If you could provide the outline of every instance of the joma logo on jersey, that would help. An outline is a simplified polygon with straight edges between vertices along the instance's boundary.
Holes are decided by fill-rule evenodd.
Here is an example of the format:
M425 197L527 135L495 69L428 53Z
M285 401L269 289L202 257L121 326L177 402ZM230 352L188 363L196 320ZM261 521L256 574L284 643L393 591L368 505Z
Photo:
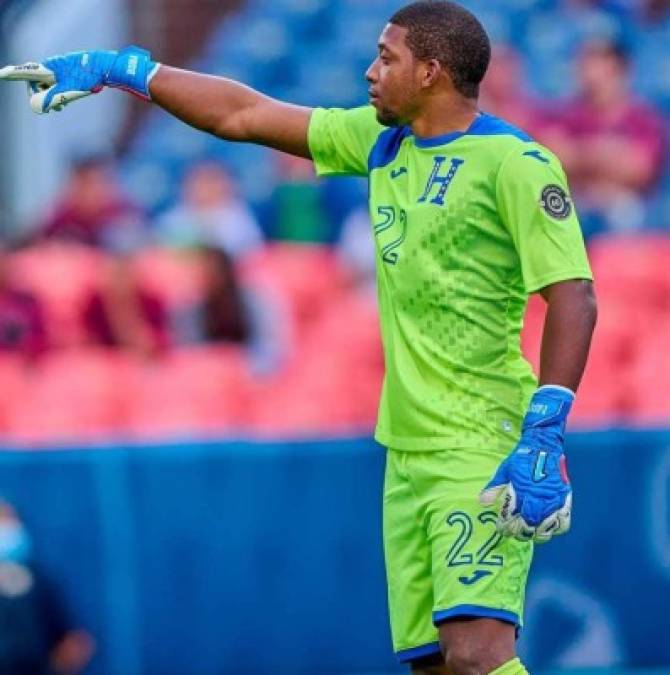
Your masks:
M418 201L420 203L426 202L437 187L435 195L429 202L443 207L446 193L453 179L464 160L457 158L452 158L447 173L441 173L443 165L447 158L443 156L436 156L434 159L434 167L428 180L423 194Z

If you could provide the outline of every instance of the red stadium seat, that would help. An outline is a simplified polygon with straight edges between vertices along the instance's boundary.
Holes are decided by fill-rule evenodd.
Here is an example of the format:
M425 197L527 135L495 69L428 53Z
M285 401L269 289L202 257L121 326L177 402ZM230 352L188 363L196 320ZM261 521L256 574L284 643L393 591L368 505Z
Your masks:
M135 362L129 374L125 409L128 432L134 437L143 438L200 434L215 434L225 432L238 432L245 427L248 414L248 390L245 355L239 349L228 347L206 348L181 350L153 362Z
M250 285L258 287L276 301L286 306L299 334L308 328L341 290L343 282L343 274L336 256L332 249L324 246L278 243L269 245L262 250L249 256L240 266L241 277Z
M302 336L300 347L306 349L314 349L324 351L324 346L327 342L328 353L334 351L346 358L351 362L358 363L372 359L376 364L380 361L382 353L379 326L378 310L375 297L353 291L332 300L314 324L308 334Z
M593 240L588 248L597 292L607 294L609 303L616 303L634 321L648 306L670 310L670 236L637 234L624 236L604 236Z
M268 382L256 384L254 388L254 409L253 430L266 434L345 433L369 432L374 427L383 372L383 365L376 306L370 298L350 294L329 307L307 335L300 342L295 359L288 371Z
M3 384L0 387L0 434L5 435L10 431L10 412L14 401L22 389L25 373L27 367L23 359L15 355L2 353L0 356L0 382Z
M670 317L666 316L654 321L654 330L645 333L630 369L630 378L626 384L632 399L632 421L637 424L667 426L670 421L670 359L667 354L670 343Z
M58 353L45 357L36 365L25 371L25 375L17 385L7 406L7 427L10 437L19 441L31 443L58 442L83 442L107 436L119 428L121 424L124 362L122 358L101 350L84 350Z
M594 427L615 425L626 421L630 415L632 403L630 393L627 388L628 377L628 368L616 365L599 353L596 344L591 354L575 402L574 408L570 418L571 426L584 427Z
M306 370L299 371L293 370L288 373L256 385L253 390L252 416L250 430L255 434L274 436L297 436L334 433L351 432L357 427L351 395L342 372L334 372L330 369L320 372L320 376L310 376ZM314 364L305 363L306 368Z
M155 248L144 251L136 257L134 263L139 282L142 286L162 299L169 308L182 304L186 304L197 300L201 294L204 280L200 260L196 252L185 250L174 250Z
M71 244L47 244L22 251L12 256L12 274L18 284L35 294L42 303L44 308L49 341L53 346L71 346L83 343L84 336L80 320L83 302L97 285L101 268L102 253L88 247Z

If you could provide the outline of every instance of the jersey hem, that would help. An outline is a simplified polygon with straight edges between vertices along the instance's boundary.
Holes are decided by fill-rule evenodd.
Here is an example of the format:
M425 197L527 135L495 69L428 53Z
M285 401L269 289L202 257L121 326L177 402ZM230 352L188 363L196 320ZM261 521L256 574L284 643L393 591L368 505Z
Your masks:
M526 288L527 293L534 293L549 285L563 281L576 280L585 280L592 281L593 277L591 272L582 268L568 271L559 272L543 277L535 281Z

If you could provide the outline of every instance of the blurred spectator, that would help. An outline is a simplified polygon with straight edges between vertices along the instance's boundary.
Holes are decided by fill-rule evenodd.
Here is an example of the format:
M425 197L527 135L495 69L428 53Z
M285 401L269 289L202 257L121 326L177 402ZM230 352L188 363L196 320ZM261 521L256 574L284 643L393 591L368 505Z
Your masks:
M283 323L277 309L251 290L241 286L232 260L224 250L213 248L202 248L201 253L204 270L204 292L201 300L176 312L173 323L176 341L182 345L206 343L230 343L248 348L254 369L260 373L270 372L280 365L283 353Z
M61 197L50 214L37 230L40 238L65 240L108 249L128 248L141 242L145 236L143 219L139 210L123 193L118 182L110 159L103 156L89 156L76 159L72 164L70 176Z
M623 45L598 39L583 46L578 62L579 96L559 111L553 125L544 133L543 141L559 155L566 169L579 205L586 237L603 229L616 230L640 227L644 219L644 199L655 184L662 166L664 150L663 130L660 116L651 106L634 98L630 90L629 73L629 56Z
M251 210L236 194L235 187L230 177L221 165L214 161L198 163L189 169L184 179L181 202L161 217L156 225L156 236L160 244L172 247L187 247L200 245L221 248L235 259L261 246L263 242L263 235Z
M485 111L495 115L519 127L533 136L541 129L542 123L547 116L542 113L539 103L533 100L528 93L528 83L524 73L522 59L519 53L510 45L499 44L494 46L490 65L481 87L480 108Z
M670 6L670 0L571 0L570 3L577 6L590 6L598 8L611 14L617 15L625 20L636 19L653 23L661 21L666 17Z
M369 213L366 207L361 207L351 212L344 222L337 246L337 253L352 287L374 298L376 297L376 253Z
M38 572L31 560L31 539L25 527L11 506L0 500L0 675L46 675L58 673L74 674L80 672L90 660L94 650L93 640L85 631L74 628L66 616L63 605L55 592Z
M27 358L34 358L38 356L46 349L47 345L43 308L38 300L32 293L17 286L12 278L9 254L0 248L0 352L11 352L19 354Z
M275 232L277 238L283 240L307 242L323 242L328 240L329 221L324 211L320 187L317 181L313 165L311 161L283 153L276 153L278 183L274 191L273 200L276 207Z
M645 0L644 5L645 18L652 23L659 22L665 19L670 12L670 0Z
M140 286L132 264L132 259L126 256L116 256L107 260L100 289L91 294L84 306L83 321L90 343L100 346L125 349L143 356L155 356L168 347L167 319L165 307L159 298Z

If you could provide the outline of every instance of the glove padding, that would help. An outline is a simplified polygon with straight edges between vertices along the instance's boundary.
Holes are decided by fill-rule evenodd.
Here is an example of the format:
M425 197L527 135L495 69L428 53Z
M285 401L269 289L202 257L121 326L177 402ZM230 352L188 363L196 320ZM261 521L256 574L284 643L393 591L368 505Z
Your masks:
M503 497L497 524L498 530L503 534L524 541L533 540L539 543L547 542L551 537L568 531L570 527L572 500L572 492L568 478L563 447L563 441L566 422L575 395L566 388L554 386L543 386L535 393L523 422L521 438L515 449L501 464L493 477L480 494L480 503L485 506L491 506Z
M119 52L111 51L90 51L74 52L50 58L41 63L28 63L17 66L11 65L0 69L0 80L14 81L19 80L27 82L31 108L35 113L45 113L54 110L58 111L71 102L99 92L105 87L121 88L146 100L150 99L149 92L149 84L159 65L151 60L149 52L135 46L131 46Z

